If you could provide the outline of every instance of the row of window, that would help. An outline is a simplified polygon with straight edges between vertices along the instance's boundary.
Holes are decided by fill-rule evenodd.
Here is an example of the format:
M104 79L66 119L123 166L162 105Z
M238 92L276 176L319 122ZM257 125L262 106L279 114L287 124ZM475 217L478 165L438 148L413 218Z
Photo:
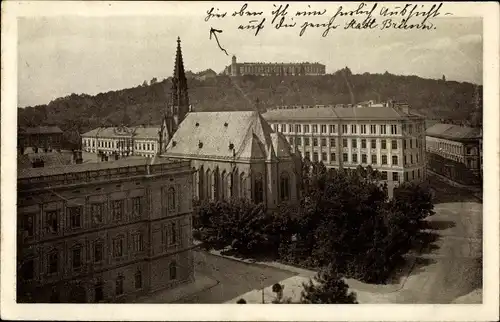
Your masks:
M450 153L457 154L463 154L463 146L461 145L456 144L452 144L444 142L428 141L427 143L429 147L430 148L436 150L442 150ZM475 149L470 147L466 147L465 150L466 150L465 154L469 155L473 154L477 154Z
M43 221L43 230L47 233L57 234L61 229L60 225L61 209L55 209L46 211L45 211L42 219ZM70 206L66 207L67 223L67 228L72 229L78 229L83 228L83 206L79 205L80 206ZM106 204L104 201L100 203L91 203L89 207L92 225L95 226L104 223L105 208ZM110 201L109 206L112 222L118 222L122 220L124 215L124 209L125 199ZM24 234L24 238L34 237L35 228L34 223L36 215L32 213L24 215L22 227ZM131 197L132 208L130 210L133 218L141 218L143 199L142 197Z
M178 244L179 227L178 223L174 222L164 227L163 239L162 241L165 247L170 247ZM57 250L49 252L46 256L46 271L48 275L59 274L60 264L60 252ZM128 249L125 245L126 243L124 234L112 239L112 257L116 259L124 257L127 253ZM83 246L78 245L71 248L70 266L73 271L77 271L81 269L83 264ZM92 244L92 255L91 262L95 264L101 264L105 259L105 244L103 240L99 239ZM144 251L144 237L142 232L136 232L131 234L131 253L135 254ZM27 280L34 278L34 261L31 259L23 263L22 277Z
M300 137L288 137L290 144L300 146L303 142L305 146L310 146L311 140L307 137L304 138ZM375 139L370 140L362 139L361 140L360 148L364 149L368 148L375 149L377 148L377 140ZM390 141L391 149L396 151L398 148L397 140L380 140L380 148L385 151ZM312 146L327 146L327 142L328 142L326 138L312 138ZM410 145L407 145L407 140L403 140L403 147L405 150L409 146L410 150L414 147L413 140L408 140ZM351 148L358 148L358 139L351 139ZM336 138L329 138L330 147L336 147ZM348 147L348 139L342 139L342 147ZM415 148L419 148L419 142L417 139L415 142Z
M117 148L115 149L126 148L134 145L129 142L115 141L97 141L97 147L102 148ZM150 151L155 150L156 146L155 143L135 143L135 149L137 150ZM95 147L95 140L85 140L84 138L83 142L83 146L86 147Z
M350 163L357 164L359 163L358 158L358 153L351 154L351 160L349 161L349 153L342 153L342 159L344 163ZM310 160L314 162L320 161L319 159L319 155L317 152L313 152L313 156L311 160L311 153L307 151L304 156L305 158ZM361 164L368 164L368 154L361 154ZM381 165L388 165L388 155L381 155ZM371 155L370 158L371 164L378 164L378 160L377 155ZM392 161L391 165L399 165L398 155L392 156ZM336 153L330 153L330 157L329 162L336 162ZM322 151L321 156L321 161L327 161L327 153ZM416 160L418 164L418 154ZM411 157L411 161L413 161L413 157Z
M332 133L337 133L337 124L319 124L321 125L313 124L312 125L306 124L273 124L273 131L279 131L283 133L319 133L323 134ZM384 134L382 135L388 134L395 135L400 134L399 126L395 124L391 125L381 125L349 124L342 124L340 128L342 134ZM379 130L377 133L377 127Z

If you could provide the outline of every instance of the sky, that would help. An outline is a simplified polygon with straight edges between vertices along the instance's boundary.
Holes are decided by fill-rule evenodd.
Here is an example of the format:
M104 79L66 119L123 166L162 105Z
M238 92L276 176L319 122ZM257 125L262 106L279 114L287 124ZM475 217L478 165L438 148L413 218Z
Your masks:
M18 18L18 106L22 107L48 103L55 98L73 94L87 93L91 95L136 86L155 77L159 80L172 76L177 36L181 38L185 69L197 72L210 68L220 73L230 62L232 55L236 55L239 62L319 62L326 65L326 72L331 73L346 66L355 74L367 72L372 73L389 73L401 75L416 75L427 78L441 78L444 74L447 80L465 81L482 84L483 31L481 18L451 16L434 18L433 23L436 29L426 31L418 30L377 29L369 30L331 30L326 37L320 36L325 28L310 28L299 38L300 26L303 22L324 23L338 10L339 3L328 4L310 3L312 9L327 9L326 16L314 18L297 17L298 27L277 30L270 24L272 3L249 3L248 9L252 11L264 11L265 25L258 35L254 35L255 30L238 30L238 26L256 18L242 17L204 20L211 6L221 12L238 10L243 3L231 3L227 4L204 2L183 11L173 6L171 10L153 15L138 14L123 16L96 16L72 15ZM222 47L227 50L228 55L220 50L214 38L209 39L211 26L223 32L216 34ZM288 18L299 9L307 9L307 3L291 3ZM338 19L342 26L348 18Z

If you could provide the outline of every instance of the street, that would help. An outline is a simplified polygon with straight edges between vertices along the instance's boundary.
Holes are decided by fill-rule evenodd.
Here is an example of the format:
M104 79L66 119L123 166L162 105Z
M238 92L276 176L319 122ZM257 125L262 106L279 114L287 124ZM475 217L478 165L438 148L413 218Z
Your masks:
M248 264L217 256L201 250L194 251L195 270L196 274L200 274L219 281L219 284L209 289L188 297L181 299L176 303L196 303L200 304L209 303L223 303L254 289L259 289L262 287L261 276L265 278L263 284L265 286L271 285L295 275L295 273L269 267L253 264Z
M435 210L436 214L429 219L429 234L435 234L435 243L423 250L420 255L416 255L415 265L410 275L395 298L395 303L431 303L442 304L449 303L456 298L472 292L482 287L482 202L464 189L453 187L436 177L431 177L431 183L435 193Z

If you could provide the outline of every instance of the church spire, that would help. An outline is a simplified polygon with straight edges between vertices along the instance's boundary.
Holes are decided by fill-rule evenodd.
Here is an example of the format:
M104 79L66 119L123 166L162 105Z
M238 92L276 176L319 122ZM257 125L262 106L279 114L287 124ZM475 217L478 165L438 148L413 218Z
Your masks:
M174 72L172 80L171 96L171 104L174 109L173 114L178 116L178 122L180 123L189 109L189 103L187 83L183 61L181 47L181 41L178 36L177 43L177 48L174 67Z

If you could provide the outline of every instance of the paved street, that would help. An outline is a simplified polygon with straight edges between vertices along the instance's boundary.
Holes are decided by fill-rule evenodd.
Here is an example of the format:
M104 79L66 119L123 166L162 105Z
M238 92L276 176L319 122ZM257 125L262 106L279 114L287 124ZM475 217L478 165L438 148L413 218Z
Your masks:
M265 266L248 264L213 255L203 251L199 250L194 252L195 268L197 274L201 274L212 278L219 281L219 284L207 290L185 298L176 303L223 303L249 291L261 288L261 276L265 276L264 286L268 286L293 276L296 273Z
M407 280L401 291L397 292L395 303L449 303L456 298L475 291L482 286L482 203L469 192L463 189L453 187L433 176L431 182L436 193L435 214L429 221L432 229L437 234L435 244L423 251L422 255L416 257L416 264L411 275Z

